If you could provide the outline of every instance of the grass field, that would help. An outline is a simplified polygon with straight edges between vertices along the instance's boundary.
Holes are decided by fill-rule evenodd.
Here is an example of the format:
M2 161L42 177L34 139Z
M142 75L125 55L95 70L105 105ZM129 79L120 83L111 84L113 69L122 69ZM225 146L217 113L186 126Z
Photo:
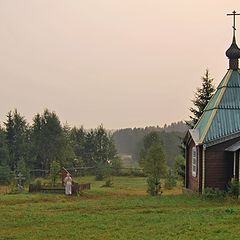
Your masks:
M92 181L92 189L84 193L83 196L74 197L52 194L32 194L26 193L14 195L8 194L0 194L0 215L1 219L0 232L0 240L25 239L57 239L61 240L70 239L100 239L104 240L113 239L135 240L140 239L208 239L240 239L240 202L235 200L215 201L207 201L195 196L181 194L180 188L164 192L164 195L159 197L148 197L145 191L146 187L145 178L115 177L113 188L101 188L102 182L96 182L92 179L87 178L81 181Z

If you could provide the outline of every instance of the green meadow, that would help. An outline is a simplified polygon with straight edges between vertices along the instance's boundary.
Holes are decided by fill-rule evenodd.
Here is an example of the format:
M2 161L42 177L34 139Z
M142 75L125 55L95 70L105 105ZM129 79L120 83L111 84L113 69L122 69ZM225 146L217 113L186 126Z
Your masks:
M181 193L181 188L178 187L170 191L164 191L163 196L151 197L146 194L146 183L145 178L135 177L114 177L114 186L110 188L105 188L101 187L105 182L95 182L93 178L88 177L80 180L81 182L91 181L92 185L92 189L84 192L82 195L69 197L58 194L31 194L26 192L19 194L5 194L4 191L0 195L0 217L1 221L0 230L0 240L47 239L71 240L72 239L92 239L101 240L120 239L124 240L151 239L205 239L240 239L240 201L230 199L219 201L204 200L197 196Z

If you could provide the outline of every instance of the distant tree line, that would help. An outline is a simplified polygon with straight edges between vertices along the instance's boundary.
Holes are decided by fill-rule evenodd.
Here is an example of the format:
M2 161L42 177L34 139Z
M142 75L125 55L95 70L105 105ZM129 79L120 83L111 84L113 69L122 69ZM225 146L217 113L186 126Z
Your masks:
M19 167L23 168L34 169L49 170L50 166L53 161L58 161L60 165L67 168L89 166L101 169L108 165L114 164L117 159L117 152L111 135L104 129L102 125L96 128L88 131L81 127L79 128L75 127L71 128L67 124L62 125L57 114L46 109L42 114L37 114L34 116L32 124L27 123L26 119L17 110L11 111L6 115L6 120L0 128L0 172L6 174L10 171L17 171Z
M175 160L176 156L181 153L181 149L178 147L182 144L182 140L188 128L184 122L180 121L181 122L173 123L170 125L165 124L162 128L158 126L157 127L135 128L130 128L122 129L118 130L113 133L113 138L119 153L131 155L133 159L137 162L139 161L141 157L140 154L141 150L144 146L144 137L148 134L152 132L158 133L160 141L163 147L166 161L168 166L173 167Z

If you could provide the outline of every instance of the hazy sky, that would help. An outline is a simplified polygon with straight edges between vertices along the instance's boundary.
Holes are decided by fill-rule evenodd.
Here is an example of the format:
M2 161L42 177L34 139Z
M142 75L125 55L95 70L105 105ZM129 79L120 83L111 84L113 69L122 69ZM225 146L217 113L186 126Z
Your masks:
M5 121L7 112L15 108L30 121L36 113L42 113L45 108L55 111L59 116L62 122L67 122L71 125L93 128L102 123L105 128L112 129L128 127L142 127L152 125L157 125L161 126L165 123L187 119L196 88L201 85L201 77L208 67L217 85L227 71L228 61L225 55L225 50L230 46L232 35L232 19L225 14L235 10L240 11L239 0L180 0L165 1L159 0L0 0L0 79L1 83L0 100L0 122ZM240 46L240 16L237 20L237 37Z

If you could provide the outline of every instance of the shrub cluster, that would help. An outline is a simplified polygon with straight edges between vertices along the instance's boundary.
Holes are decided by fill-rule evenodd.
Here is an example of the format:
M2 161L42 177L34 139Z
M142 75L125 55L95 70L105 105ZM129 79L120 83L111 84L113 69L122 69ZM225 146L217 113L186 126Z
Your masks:
M226 196L226 192L221 190L218 188L206 188L204 192L203 197L204 199L215 200L220 200L225 198Z
M162 193L161 188L161 184L160 179L159 179L155 177L149 176L147 179L148 188L147 189L147 193L152 196L155 196L159 194L160 196Z
M43 184L41 179L40 178L36 178L29 186L29 192L38 192L41 188Z
M234 179L231 179L233 180L229 183L228 192L229 196L236 198L238 198L240 191L240 184L238 180Z

